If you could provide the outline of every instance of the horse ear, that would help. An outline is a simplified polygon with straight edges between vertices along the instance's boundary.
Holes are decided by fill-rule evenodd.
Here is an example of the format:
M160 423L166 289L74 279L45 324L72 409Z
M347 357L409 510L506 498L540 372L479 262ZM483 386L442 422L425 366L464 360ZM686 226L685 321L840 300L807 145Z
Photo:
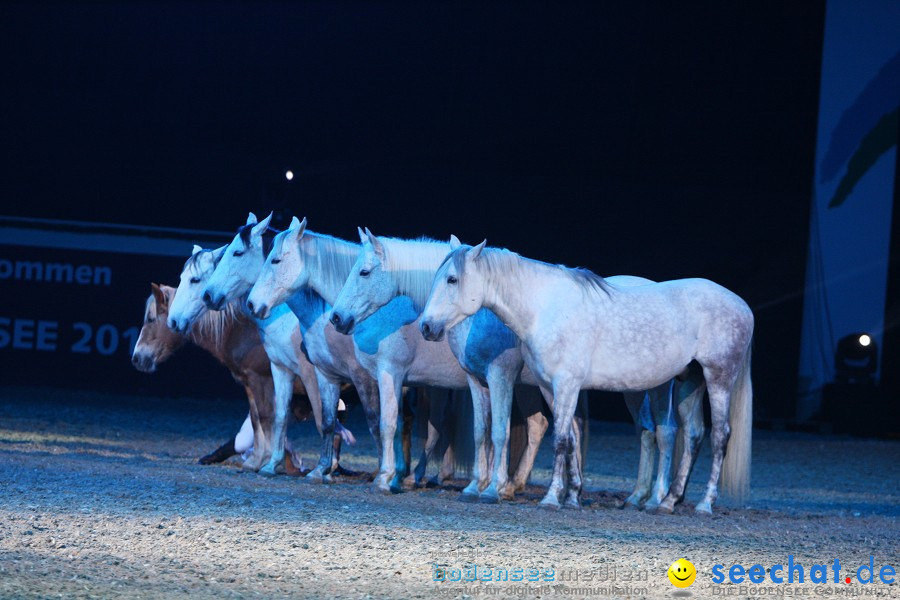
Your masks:
M201 251L202 251L202 247L196 244L194 244L192 250L192 256L196 254Z
M297 239L302 238L306 230L307 226L307 219L305 216L302 221L300 221L297 225L298 230L297 235ZM296 217L293 219L296 220Z
M273 213L270 213L267 217L253 226L251 233L253 237L257 237L262 235L266 231L273 216Z
M258 220L256 216L253 212L250 212L247 219L246 225L252 225L257 224Z
M151 291L157 305L166 305L166 300L165 295L159 285L155 283L151 283Z
M358 234L360 239L360 243L364 245L367 241L367 237L365 233L362 228L358 227L357 226Z
M376 255L380 258L384 258L384 247L381 241L367 228L366 227L365 231L368 240L372 245Z
M486 244L486 239L476 246L467 251L467 256L473 261L479 258Z
M454 251L458 249L461 245L461 243L459 239L455 235L451 234L449 242L450 247L451 251Z
M170 304L174 298L176 290L176 288L167 285L159 286L163 293L167 304Z

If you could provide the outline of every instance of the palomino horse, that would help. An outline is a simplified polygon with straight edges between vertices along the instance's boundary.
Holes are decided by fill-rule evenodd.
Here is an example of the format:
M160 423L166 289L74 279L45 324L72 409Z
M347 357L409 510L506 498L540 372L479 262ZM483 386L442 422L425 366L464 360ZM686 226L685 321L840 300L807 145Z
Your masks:
M218 310L232 303L256 325L270 364L274 385L274 398L275 416L271 442L271 453L268 463L259 470L262 474L273 475L284 459L284 445L288 408L295 383L295 377L299 377L310 401L317 427L321 433L321 405L314 367L301 351L302 338L297 319L286 306L263 320L252 318L246 311L243 295L253 283L254 279L241 291L240 286L231 286L229 298L217 292L217 299L212 308ZM246 252L252 256L254 252L262 254L261 238L257 247L245 248L242 240L249 237L249 229L258 229L259 237L268 226L269 218L258 224L256 217L251 213L245 226L241 228L232 243L220 250L196 250L184 265L175 299L170 308L168 324L175 331L186 332L196 320L208 311L204 295L208 296L209 283L216 286L223 275L217 277L218 265L224 261L229 271L240 273L240 266L224 259L237 252L239 256Z
M402 486L395 464L395 451L393 443L396 431L402 387L406 383L452 389L466 388L466 376L446 345L424 344L414 322L417 315L408 299L399 298L380 311L352 336L356 361L377 383L380 406L381 466L374 483L375 489L386 494ZM288 229L276 236L272 251L265 262L272 274L249 300L257 313L262 315L278 309L277 302L301 294L315 293L326 304L333 303L344 283L359 251L359 246L333 237L306 231L306 221L301 222L295 219ZM334 401L323 402L324 424L333 422ZM254 247L261 232L250 233L249 246ZM256 276L260 271L254 266L250 271ZM295 308L302 313L304 309L295 304ZM266 291L275 296L267 298Z
M134 349L132 361L136 368L144 372L153 372L187 341L194 343L208 352L229 370L236 381L244 387L248 399L254 440L253 451L244 464L245 468L258 469L268 457L272 423L272 401L274 390L269 362L262 345L256 326L232 305L219 312L206 312L186 334L175 333L166 323L170 305L175 295L175 288L155 284L151 285L152 294L146 301L142 328ZM294 465L286 463L286 470L292 474L296 473ZM302 387L295 386L295 392L302 393ZM295 456L293 463L300 464Z
M723 485L728 493L741 500L749 491L752 406L750 359L754 317L746 303L735 294L708 280L688 279L631 287L619 287L584 269L572 269L528 259L507 250L486 248L484 242L475 247L463 246L450 253L436 273L431 294L420 321L424 338L439 341L447 330L484 307L491 309L522 341L524 359L544 389L553 393L555 461L554 476L543 503L555 507L564 488L561 476L572 441L570 430L578 392L583 388L634 391L654 388L681 374L696 360L702 369L710 400L712 427L712 469L706 492L696 511L710 513L717 497L719 474L724 470ZM582 484L578 464L569 464L568 502L578 502ZM670 513L683 491L674 484L658 509Z
M517 381L530 385L538 385L538 381L524 363L519 340L491 310L481 309L449 330L448 339L451 349L466 372L475 405L474 434L477 457L472 481L462 494L461 499L479 499L484 502L497 502L500 498L511 499L517 487L523 486L534 460L533 452L527 459L527 471L518 475L512 486L507 480L509 428L514 386ZM359 231L362 248L356 263L333 308L331 320L335 323L360 323L398 295L409 296L417 307L423 307L428 298L436 271L450 251L460 245L454 235L448 243L431 240L404 240L376 237L368 229ZM674 436L674 429L666 430L664 437L660 426L649 428L660 432L661 458L657 489L652 506L659 503L669 488L668 483L673 446L668 439ZM649 447L642 443L642 467L635 492L628 500L640 506L650 495L646 463L653 460L655 446ZM650 403L655 416L660 419L672 406L668 394L662 399L655 390ZM612 279L620 286L646 285L653 282L639 277L619 276ZM489 468L485 433L489 423L494 451L493 468ZM700 409L699 401L683 406L679 401L679 407ZM553 397L545 393L546 402L552 407ZM639 407L644 399L641 393L637 398ZM531 446L535 453L540 440ZM576 426L574 433L578 434L581 428ZM629 397L629 407L635 400ZM652 463L649 473L652 478Z

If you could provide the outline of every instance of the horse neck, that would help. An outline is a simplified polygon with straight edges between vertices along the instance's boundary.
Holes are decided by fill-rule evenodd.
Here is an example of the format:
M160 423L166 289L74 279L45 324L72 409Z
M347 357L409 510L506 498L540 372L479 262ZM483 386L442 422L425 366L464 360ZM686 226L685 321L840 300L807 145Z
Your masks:
M286 303L297 317L303 334L310 328L319 317L330 309L330 305L316 292L311 288L305 287L294 294L287 299Z
M226 362L228 357L227 345L233 329L245 320L236 302L231 302L220 311L207 310L190 329L189 337L192 342L211 353L221 362Z
M330 305L334 304L338 295L343 287L357 258L361 247L357 244L322 234L307 231L302 238L303 242L300 247L304 255L304 260L309 273L309 280L307 286L313 290Z
M491 268L481 267L484 286L484 298L483 307L490 309L522 340L527 340L538 315L544 310L550 309L562 286L572 285L570 279L563 268L524 258L514 254L500 255L498 250L495 256Z
M412 300L416 310L421 311L429 298L436 272L450 251L449 243L430 240L401 240L389 238L382 238L386 255L385 262L386 268L396 286L398 296L407 296Z

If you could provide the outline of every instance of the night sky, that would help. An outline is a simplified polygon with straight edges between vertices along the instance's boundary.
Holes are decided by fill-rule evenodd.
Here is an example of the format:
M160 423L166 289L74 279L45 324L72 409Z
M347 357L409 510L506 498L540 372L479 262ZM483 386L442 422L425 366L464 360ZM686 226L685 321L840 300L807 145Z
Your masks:
M0 61L3 77L0 117L2 214L232 231L250 210L308 217L311 229L352 239L359 224L383 235L448 237L453 232L466 242L487 241L544 260L588 267L603 275L634 274L661 280L702 275L733 289L755 307L757 318L757 368L769 374L756 385L793 394L813 164L824 2L709 3L363 3L28 3L0 5ZM290 167L298 176L289 184L282 174Z

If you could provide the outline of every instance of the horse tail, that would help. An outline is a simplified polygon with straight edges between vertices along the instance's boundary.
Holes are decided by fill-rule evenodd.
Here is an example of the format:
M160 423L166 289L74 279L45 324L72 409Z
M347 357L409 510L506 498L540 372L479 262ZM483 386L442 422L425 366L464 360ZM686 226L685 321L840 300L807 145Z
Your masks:
M723 463L722 476L722 486L725 493L734 501L745 502L749 494L751 469L752 422L751 348L748 344L739 375L732 390L729 415L729 423L731 432Z

